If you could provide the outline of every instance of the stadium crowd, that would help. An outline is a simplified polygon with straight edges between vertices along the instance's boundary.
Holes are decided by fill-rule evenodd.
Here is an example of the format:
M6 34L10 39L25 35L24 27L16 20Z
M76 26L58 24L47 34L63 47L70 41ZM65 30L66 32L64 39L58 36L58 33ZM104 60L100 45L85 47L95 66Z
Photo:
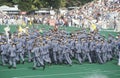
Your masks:
M66 13L61 14L57 13L54 15L47 14L43 15L39 14L35 15L6 15L8 16L4 15L3 17L2 13L0 14L2 18L0 18L0 24L15 24L15 25L19 24L23 24L23 23L27 25L27 24L31 23L44 24L50 24L50 20L52 20L53 19L55 24L59 26L70 26L68 27L73 26L80 27L89 28L91 24L95 24L99 29L102 28L106 29L107 28L113 28L117 31L119 31L120 19L120 4L119 0L96 0L98 1L93 1L83 6L78 9L74 9L69 11L64 12Z

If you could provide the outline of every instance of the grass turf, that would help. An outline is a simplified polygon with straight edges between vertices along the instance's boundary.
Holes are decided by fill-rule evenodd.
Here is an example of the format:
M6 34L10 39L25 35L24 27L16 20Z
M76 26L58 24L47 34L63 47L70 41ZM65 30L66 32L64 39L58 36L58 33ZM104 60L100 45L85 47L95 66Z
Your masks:
M23 65L21 64L17 65L17 69L8 69L7 66L0 66L0 78L120 78L120 73L119 75L120 69L119 65L118 67L117 65L117 61L113 60L114 61L108 62L105 64L101 64L95 63L91 64L87 63L83 63L82 65L76 64L74 62L73 66L63 65L50 65L52 66L47 65L45 70L42 70L42 68L37 68L37 70L32 70L32 63L27 63L27 62Z
M111 34L115 37L118 33L113 31L113 29L110 29L108 32L106 29L102 29L100 32L100 34L105 36L107 38L109 33L110 34ZM81 32L81 29L76 27L59 27L59 29L63 29L70 33L70 32L74 32L80 30ZM46 25L34 25L34 27L38 29L42 29L44 31L48 30L53 28L53 27ZM18 29L19 26L14 25L10 25L11 30L9 31L13 33L14 32ZM5 25L0 25L0 33L4 33L4 28L7 26ZM31 26L30 25L30 27L31 27Z

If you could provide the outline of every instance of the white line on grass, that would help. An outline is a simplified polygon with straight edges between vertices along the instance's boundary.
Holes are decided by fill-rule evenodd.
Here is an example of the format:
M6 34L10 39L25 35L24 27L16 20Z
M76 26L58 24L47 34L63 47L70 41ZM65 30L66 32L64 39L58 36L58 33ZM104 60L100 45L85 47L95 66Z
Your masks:
M102 73L100 72L109 73L110 74L115 72L116 71L120 71L120 70L110 71L102 71L95 70L94 72L79 72L71 73L67 73L55 74L43 75L36 75L32 76L34 75L30 76L25 76L13 77L11 78L25 78L38 77L43 77L56 76L60 76L71 75L75 75L79 74L90 73L88 74L93 73L94 75L95 71L97 72L98 71L99 74L99 72Z
M110 30L99 30L102 31L112 32L116 32L118 31Z
M27 68L19 68L15 69L6 69L0 70L0 72L6 71L7 73L7 71L20 70L30 70ZM89 70L90 69L85 67L85 66L89 66L90 65L85 65L84 67L80 67L81 69L85 69ZM63 68L63 66L62 66L58 66L60 67L55 67L59 69ZM52 68L51 66L50 68Z
M26 70L28 68L21 68L17 69L8 69L0 70L0 72L7 71L19 70Z

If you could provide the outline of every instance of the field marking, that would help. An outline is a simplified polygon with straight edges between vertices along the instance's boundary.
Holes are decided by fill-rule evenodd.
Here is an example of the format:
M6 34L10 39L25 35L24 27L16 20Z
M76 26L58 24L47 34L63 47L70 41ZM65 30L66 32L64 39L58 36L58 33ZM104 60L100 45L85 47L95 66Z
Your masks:
M31 69L33 68L29 69L27 67L25 68L21 68L11 69L13 68L9 69L6 69L0 70L0 72L6 71L7 73L7 71L20 70L33 70ZM86 65L84 66L79 68L84 69L90 70L89 69L91 68L86 68L85 66L89 66L90 65ZM55 68L60 69L65 66L59 66ZM52 68L52 66L49 67ZM68 67L69 67L69 66L68 65ZM73 67L72 66L72 68L73 68Z
M118 32L114 30L100 30L98 31L102 31L113 32Z
M77 75L77 74L84 74L84 73L87 73L87 74L93 73L93 74L97 72L97 73L103 73L104 72L104 73L109 73L109 74L114 73L116 71L117 72L117 71L120 71L120 70L116 70L111 72L111 71L100 71L100 70L95 70L91 72L75 72L75 73L61 73L61 74L49 74L49 75L35 75L34 76L32 75L32 76L18 76L18 77L12 77L13 78L49 77L49 76L65 76L65 75ZM118 75L117 73L116 75ZM95 71L96 71L96 72ZM97 71L98 71L98 72Z
M18 69L18 71L21 70L32 70L32 67L31 69L25 68L21 68L17 69L8 69L0 70L0 72L7 72L15 70L17 71ZM89 68L84 67L80 69L84 70L83 69L87 70L91 70L93 69ZM60 69L62 68L57 68Z
M21 68L17 69L8 69L0 70L0 72L7 71L19 70L26 70L28 68Z

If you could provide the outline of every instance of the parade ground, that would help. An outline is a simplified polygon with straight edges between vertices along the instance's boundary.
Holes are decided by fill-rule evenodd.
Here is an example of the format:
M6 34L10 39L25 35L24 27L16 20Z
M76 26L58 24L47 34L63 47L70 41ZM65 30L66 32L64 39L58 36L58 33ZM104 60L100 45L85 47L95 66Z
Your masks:
M120 66L117 65L117 61L113 60L114 61L108 62L105 64L101 64L95 63L91 64L87 63L83 63L82 65L76 64L75 63L71 66L63 64L64 65L50 65L52 66L47 65L45 70L44 70L41 68L37 68L36 70L32 70L32 67L33 63L27 63L26 61L24 65L21 64L17 65L17 69L8 69L8 67L6 66L0 66L0 78L119 78L120 76L119 71L120 73Z

